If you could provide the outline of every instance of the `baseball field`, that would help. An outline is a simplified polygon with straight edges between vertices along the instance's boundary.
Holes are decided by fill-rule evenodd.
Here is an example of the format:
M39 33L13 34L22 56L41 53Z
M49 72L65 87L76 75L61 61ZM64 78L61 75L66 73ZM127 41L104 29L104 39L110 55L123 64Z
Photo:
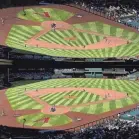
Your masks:
M139 53L139 34L135 32L112 25L104 23L101 21L93 20L95 21L85 21L84 18L88 18L83 16L81 11L77 13L56 8L51 8L47 7L43 8L36 7L32 8L25 8L26 16L23 11L18 12L16 16L20 19L20 23L16 24L16 23L12 25L8 35L5 41L8 46L14 48L28 52L32 52L45 55L63 57L89 58L95 58L118 57L124 57L137 56ZM55 31L53 30L51 26L54 22L56 24ZM78 23L72 23L72 19L73 20L77 19ZM82 17L77 17L77 14L80 14L81 12Z
M68 126L81 124L82 121L87 122L93 120L93 116L99 116L104 114L104 113L112 111L117 109L126 107L136 103L139 101L139 93L138 91L139 87L139 83L135 81L120 80L104 79L95 79L83 78L79 79L75 78L69 79L52 79L44 81L37 82L33 81L27 81L15 82L12 88L8 88L5 94L8 101L3 101L1 105L1 111L4 110L7 116L3 116L5 118L9 117L7 121L13 118L15 113L19 115L10 123L16 124L13 122L16 122L18 126L22 126L24 119L26 119L25 126L29 127L40 128L54 128L62 126ZM81 118L80 122L76 122L76 118ZM55 111L51 111L51 107L55 107ZM10 105L11 110L8 110L8 105Z

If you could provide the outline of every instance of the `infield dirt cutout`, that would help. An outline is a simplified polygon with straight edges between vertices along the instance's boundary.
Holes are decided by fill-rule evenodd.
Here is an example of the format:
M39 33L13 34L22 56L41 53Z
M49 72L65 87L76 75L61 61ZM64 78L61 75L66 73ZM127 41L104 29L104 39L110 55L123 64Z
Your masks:
M41 89L34 91L25 91L26 95L30 97L43 106L43 108L41 110L42 113L54 115L63 114L70 112L72 108L75 108L81 106L86 106L90 105L97 104L105 102L108 102L112 100L116 100L125 98L128 96L124 93L119 92L112 90L106 90L98 88L49 88L45 89ZM70 91L76 91L74 90L79 91L86 91L86 92L95 94L100 96L105 99L94 102L85 103L76 105L68 106L60 106L62 105L55 106L56 110L55 112L51 112L50 109L53 107L46 102L40 99L40 95L41 96L49 94L55 94L61 92L65 93L65 97L66 96L66 92L68 93ZM69 97L68 94L67 97ZM107 95L107 99L106 97Z
M66 99L74 99L78 97L74 96L67 95L63 97Z
M114 47L127 44L129 43L129 40L128 40L121 38L117 37L113 37L108 35L101 34L96 32L83 30L79 29L73 28L73 26L65 22L61 21L46 21L42 23L41 26L43 29L38 33L28 40L26 41L25 42L26 45L41 47L52 49L59 49L76 50L85 50L98 49ZM38 40L37 39L48 32L51 31L51 24L52 24L55 23L56 25L56 30L67 30L72 29L79 32L82 32L94 35L102 36L105 38L99 42L92 44L86 45L85 47L83 46L74 47L68 46L62 44L50 43L46 41ZM75 40L76 37L73 36L72 38ZM71 39L67 38L65 38L69 40ZM72 42L72 39L71 40Z
M66 37L68 38L63 38L68 41L74 41L78 39L75 37Z

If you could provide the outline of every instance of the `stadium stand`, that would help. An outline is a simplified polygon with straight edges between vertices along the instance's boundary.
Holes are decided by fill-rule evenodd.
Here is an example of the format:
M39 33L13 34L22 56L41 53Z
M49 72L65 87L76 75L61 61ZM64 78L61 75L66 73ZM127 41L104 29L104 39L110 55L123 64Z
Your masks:
M0 138L3 139L7 138L10 139L17 139L21 138L30 139L82 139L124 139L138 139L139 133L139 122L136 120L131 121L127 121L120 119L120 114L119 117L115 119L106 119L102 122L94 126L93 126L86 128L80 128L80 130L74 132L68 131L43 130L39 130L19 128L12 128L4 126L0 126Z
M0 127L0 138L3 139L139 139L139 120L135 117L130 121L120 119L120 113L113 118L106 118L102 120L98 121L94 121L95 124L90 126L80 126L76 131L74 127L72 132L68 129L64 131L58 130L57 131L53 130L43 130L29 129L24 127L24 120L23 124L23 128L19 128L9 127L2 125ZM77 69L74 68L70 69L54 69L54 72L42 70L41 69L37 70L35 69L31 70L27 69L21 69L15 72L11 69L8 77L4 75L5 74L0 72L0 89L4 87L5 79L7 83L20 80L45 80L59 78L85 77L90 78L103 78L105 73L110 74L118 75L117 79L130 80L138 80L139 76L139 72L138 71L134 73L130 74L123 68L114 68L110 69L106 68L105 69L99 68L92 69L92 68ZM83 1L78 0L74 1L72 0L68 2L72 2L71 6L75 6L87 11L103 16L109 19L134 28L139 31L139 25L138 21L139 21L138 11L139 11L137 6L130 6L119 4L121 5L116 5L117 2L111 2L109 3L103 0L99 0ZM109 61L109 59L99 59L95 58L89 59L71 59L73 58L66 59L62 57L56 57L46 56L34 54L26 54L10 53L10 55L2 48L0 48L0 59L2 58L14 60L14 59L21 60L49 60L53 59L56 61L65 61L63 60L72 61L80 61L92 62ZM121 59L110 58L114 61L125 61ZM41 4L47 4L44 0ZM66 3L64 0L58 2ZM105 82L104 86L107 86L107 82ZM119 77L119 74L124 75ZM41 2L39 0L35 3ZM32 3L34 2L29 2ZM22 103L21 106L22 108Z

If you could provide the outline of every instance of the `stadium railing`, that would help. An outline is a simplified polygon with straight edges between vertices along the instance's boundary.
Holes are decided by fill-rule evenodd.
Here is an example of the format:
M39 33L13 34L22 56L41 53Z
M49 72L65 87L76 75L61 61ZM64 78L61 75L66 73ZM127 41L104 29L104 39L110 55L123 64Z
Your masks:
M122 112L114 114L115 115L108 116L98 120L95 120L91 122L81 125L71 128L67 129L65 129L65 131L72 132L78 131L82 129L83 128L84 129L85 128L89 128L90 127L99 125L105 123L106 120L109 120L118 118L118 114L120 114L121 115L133 110L137 110L138 109L137 106L137 104L135 107Z
M83 7L82 5L78 4L71 3L73 4L69 3L71 4L68 3L64 5L68 6L80 9L81 10L83 10L87 12L92 13L99 16L106 18L110 20L117 21L117 22L119 21L114 18L114 17L106 15L104 12L104 10L97 9L99 10L95 9L91 9L90 7Z
M119 23L120 24L124 24L126 26L131 27L135 29L139 29L137 27L129 25L121 21L118 21L122 18L115 18L106 14L104 10L97 9L99 10L95 9L91 9L90 7L83 7L82 5L78 4L71 3L73 4L69 3L71 4L68 3L64 5L68 6L80 9L81 10L83 10L90 13L94 14L98 16L100 16L109 20L111 20Z

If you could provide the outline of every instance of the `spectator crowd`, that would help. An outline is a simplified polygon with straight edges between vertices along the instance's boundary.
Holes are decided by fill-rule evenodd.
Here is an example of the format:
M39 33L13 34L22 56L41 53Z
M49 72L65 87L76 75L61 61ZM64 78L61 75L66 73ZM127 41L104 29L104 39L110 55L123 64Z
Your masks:
M109 120L105 120L104 122L94 126L86 128L82 128L78 131L73 132L65 131L59 131L43 130L39 130L39 131L31 129L19 129L2 126L0 128L0 138L3 139L7 138L8 139L20 139L24 138L33 139L138 139L139 137L139 122L137 121L127 121L119 119L113 119Z
M43 55L45 56L41 55L27 54L20 54L14 53L10 53L10 59L29 59L33 60L31 59L36 60L50 60L53 59L49 56L47 56Z
M31 72L23 71L22 72L10 73L10 77L12 81L13 80L16 78L17 80L17 78L29 80L36 80L47 79L51 78L52 73L44 71L40 71L36 72L35 71Z
M71 2L73 3L69 5L71 5L87 11L104 17L115 21L130 27L132 27L138 30L139 32L139 17L138 13L139 11L139 7L137 6L139 3L136 5L134 2L129 4L121 4L119 1L119 4L117 4L113 1L114 2L107 2L103 0L94 0L87 2L89 1L81 1L77 0L73 2Z

